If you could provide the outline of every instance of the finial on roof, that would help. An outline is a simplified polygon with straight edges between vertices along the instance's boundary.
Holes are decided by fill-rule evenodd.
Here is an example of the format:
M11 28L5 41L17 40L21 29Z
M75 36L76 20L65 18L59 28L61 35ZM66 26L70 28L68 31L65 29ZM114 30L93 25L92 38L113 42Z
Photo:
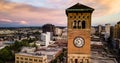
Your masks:
M81 4L79 2L76 4Z

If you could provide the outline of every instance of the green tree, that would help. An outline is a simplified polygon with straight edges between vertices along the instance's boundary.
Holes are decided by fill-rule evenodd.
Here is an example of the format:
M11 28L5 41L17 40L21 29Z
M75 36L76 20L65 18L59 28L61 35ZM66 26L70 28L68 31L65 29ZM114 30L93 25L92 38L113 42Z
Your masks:
M0 59L4 61L4 62L13 60L14 59L14 55L12 53L10 49L4 48L1 50L0 51Z
M0 63L4 63L1 59L0 62Z
M21 50L22 44L20 42L16 41L11 47L12 50L14 50L14 52L19 52Z
M53 60L53 62L51 63L57 63L57 59Z

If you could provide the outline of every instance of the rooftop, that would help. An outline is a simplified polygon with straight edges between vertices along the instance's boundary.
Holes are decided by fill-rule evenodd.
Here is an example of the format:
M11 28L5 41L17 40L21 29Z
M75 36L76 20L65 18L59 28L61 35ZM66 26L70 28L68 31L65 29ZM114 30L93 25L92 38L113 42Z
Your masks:
M94 10L94 9L85 5L78 3L66 9L66 14L68 14L68 12L93 12Z
M19 52L21 53L16 53L16 54L25 56L29 56L40 57L47 56L45 54L37 53L25 53Z
M94 10L94 9L85 5L78 3L69 8L67 9L85 9Z
M118 63L116 60L111 54L106 53L104 49L102 48L92 48L91 53L91 60L92 62L90 63ZM98 45L103 43L97 42L92 42L96 44L94 45ZM108 56L110 55L111 57ZM92 47L94 47L93 45Z

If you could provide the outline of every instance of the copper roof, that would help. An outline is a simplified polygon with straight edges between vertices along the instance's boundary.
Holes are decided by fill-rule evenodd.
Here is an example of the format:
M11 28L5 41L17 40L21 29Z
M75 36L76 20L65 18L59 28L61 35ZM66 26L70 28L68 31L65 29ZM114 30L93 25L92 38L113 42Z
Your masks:
M66 14L70 12L93 12L94 10L94 9L85 5L78 3L66 9Z
M93 8L89 7L79 3L76 4L69 8L67 9L88 9L95 10Z

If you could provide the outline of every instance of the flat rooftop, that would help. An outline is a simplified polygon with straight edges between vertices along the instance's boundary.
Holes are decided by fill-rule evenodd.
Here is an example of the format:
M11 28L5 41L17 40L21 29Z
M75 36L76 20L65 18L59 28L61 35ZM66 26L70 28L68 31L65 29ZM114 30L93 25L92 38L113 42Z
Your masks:
M44 57L46 56L47 58L48 63L49 62L53 60L55 57L55 56L59 54L60 51L61 53L62 49L63 48L55 47L49 47L45 48L41 48L36 51L32 52L24 52L16 53L17 56L17 54L20 55L30 56L37 57L41 57L39 58Z
M15 54L26 56L31 56L36 57L40 57L47 56L45 54L37 53L25 53L19 52L21 53L17 53Z
M98 51L97 52L95 51L91 51L91 56L92 54L91 59L92 62L90 63L118 63L115 58L113 58L107 57L107 53Z
M108 57L110 54L106 53L104 49L102 48L92 48L91 51L91 63L118 63L114 57ZM98 45L102 44L102 42L97 42L93 41L93 44ZM94 47L94 46L93 45L93 47ZM103 47L103 46L102 45L102 47ZM113 55L111 55L111 56L112 56Z

